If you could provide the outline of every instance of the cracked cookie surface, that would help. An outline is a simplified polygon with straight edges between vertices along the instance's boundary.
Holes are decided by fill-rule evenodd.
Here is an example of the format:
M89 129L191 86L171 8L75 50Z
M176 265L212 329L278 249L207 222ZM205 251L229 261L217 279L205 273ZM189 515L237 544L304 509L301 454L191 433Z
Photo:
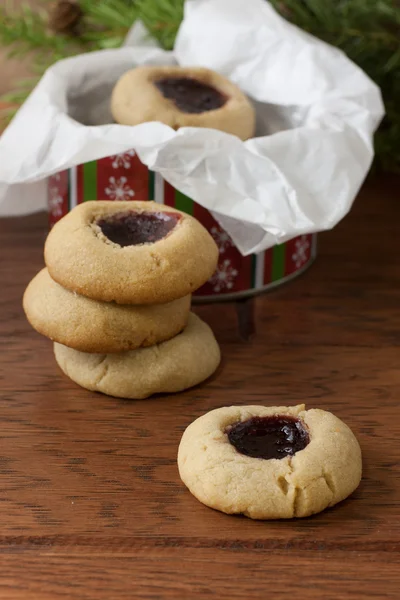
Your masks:
M218 249L212 237L196 219L173 208L150 201L90 201L77 206L57 223L48 235L45 245L45 262L52 279L68 290L96 300L121 304L154 304L167 303L192 293L209 279L217 266Z
M189 295L166 304L146 305L126 305L96 301L67 290L51 279L47 269L42 269L30 282L24 294L23 304L26 315L32 326L40 333L59 343L83 352L102 353L122 352L159 343L174 337L186 326L189 315L191 296Z
M318 409L305 410L304 404L292 407L235 406L216 409L200 417L187 427L182 437L178 453L178 466L181 479L196 498L205 505L229 514L242 514L254 519L274 519L304 517L317 513L343 500L357 488L361 479L362 467L361 452L358 442L350 428L332 413ZM242 454L229 440L229 433L233 427L256 418L264 419L277 417L295 420L307 431L308 443L300 450L279 458L264 459Z
M57 343L54 344L54 351L57 363L65 374L78 384L87 389L104 393L112 396L130 399L142 399L157 393L167 393L178 392L198 384L211 376L220 363L220 352L218 344L209 326L191 312L187 326L180 334L169 340L153 346L116 354L97 354L81 352Z
M182 127L195 127L212 128L232 134L243 140L253 137L255 130L255 111L251 102L239 87L225 77L210 69L199 67L161 66L142 66L128 71L122 75L113 89L111 101L111 111L116 122L121 124L134 126L145 122L156 121L161 122L177 130Z

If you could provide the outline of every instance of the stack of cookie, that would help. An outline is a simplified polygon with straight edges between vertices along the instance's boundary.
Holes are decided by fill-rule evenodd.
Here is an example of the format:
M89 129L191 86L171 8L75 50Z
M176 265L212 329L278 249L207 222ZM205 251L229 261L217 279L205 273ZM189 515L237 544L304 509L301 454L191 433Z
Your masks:
M162 392L176 392L200 383L214 372L220 361L219 347L210 328L190 311L191 294L211 276L217 264L218 250L211 236L196 219L172 208L152 202L123 202L93 201L79 205L57 223L48 236L45 247L46 268L37 274L25 291L23 305L28 320L36 330L54 341L54 351L57 362L66 375L83 387L118 397L138 399Z

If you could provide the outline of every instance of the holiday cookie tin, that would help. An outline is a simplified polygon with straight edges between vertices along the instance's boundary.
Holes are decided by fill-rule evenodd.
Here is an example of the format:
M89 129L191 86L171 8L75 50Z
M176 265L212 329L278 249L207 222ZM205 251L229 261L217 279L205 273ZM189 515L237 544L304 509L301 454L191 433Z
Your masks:
M219 247L219 260L217 270L208 282L196 292L195 296L202 300L229 299L253 295L281 284L302 273L314 260L316 253L316 235L303 235L261 253L243 257L237 249L229 236L207 210L168 184L160 175L149 170L140 161L133 150L105 158L78 166L51 176L48 180L48 197L50 226L54 225L57 221L76 205L83 202L97 199L133 201L138 200L152 200L172 206L194 216L208 229Z

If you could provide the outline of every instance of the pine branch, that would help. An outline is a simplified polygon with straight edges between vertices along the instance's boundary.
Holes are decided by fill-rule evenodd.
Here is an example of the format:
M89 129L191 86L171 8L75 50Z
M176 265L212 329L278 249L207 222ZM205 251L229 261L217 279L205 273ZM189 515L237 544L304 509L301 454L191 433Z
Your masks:
M183 0L137 0L136 5L139 17L152 35L156 38L165 49L172 49L179 26L183 18Z
M135 4L132 0L104 0L101 2L95 2L92 0L80 0L79 3L85 15L86 22L96 27L103 26L105 30L110 31L118 30L118 29L127 31L136 18L137 14L137 10Z
M16 13L4 7L0 7L0 43L6 47L11 47L9 54L10 57L19 57L35 50L38 56L51 53L57 57L66 56L70 47L72 52L80 46L63 37L52 34L47 27L47 12L43 10L33 10L27 5L22 5L21 12Z

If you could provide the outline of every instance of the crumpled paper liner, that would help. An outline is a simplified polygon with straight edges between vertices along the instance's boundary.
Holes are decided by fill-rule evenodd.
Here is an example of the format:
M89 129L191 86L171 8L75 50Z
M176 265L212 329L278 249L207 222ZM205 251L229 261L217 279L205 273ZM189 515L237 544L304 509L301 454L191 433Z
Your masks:
M187 0L184 17L173 52L166 52L150 44L91 53L60 61L50 68L0 139L0 215L26 213L44 208L44 196L25 184L40 181L57 172L78 164L134 149L143 163L160 174L173 186L211 211L244 255L258 252L299 235L332 228L349 210L373 158L373 134L384 113L380 92L376 85L340 51L309 35L287 22L264 0ZM113 124L109 109L110 92L120 75L136 65L153 64L205 65L227 76L253 99L257 114L256 138L243 142L234 136L211 129L183 128L177 131L157 122L130 127Z

